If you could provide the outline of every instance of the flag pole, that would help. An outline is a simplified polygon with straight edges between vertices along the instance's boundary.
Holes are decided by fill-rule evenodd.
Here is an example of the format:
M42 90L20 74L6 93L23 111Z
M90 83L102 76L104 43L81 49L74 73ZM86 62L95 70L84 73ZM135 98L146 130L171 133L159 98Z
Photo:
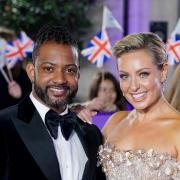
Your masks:
M105 12L104 14L105 10L105 4L103 7L102 20L102 25L101 30L102 36L104 34L105 26ZM100 67L101 74L101 78L100 85L104 80L104 70L103 66Z
M9 72L8 72L9 77L8 77L6 72L5 72L3 68L4 66L7 67L7 62L6 63L5 52L7 44L7 43L6 39L5 39L1 37L0 38L0 70L6 81L8 84L10 82L11 76L9 74ZM8 68L7 68L7 72L8 70L9 71Z
M1 67L0 70L4 78L9 85L10 81L8 77L4 71L3 67L2 69Z
M0 47L1 45L0 50L0 54L1 56L0 61L2 61L0 66L1 70L2 73L5 78L6 79L7 79L7 75L3 69L4 66L6 66L8 75L9 77L7 82L9 82L9 80L12 80L12 75L11 71L8 67L7 62L5 56L5 52L7 44L7 43L6 39L0 37Z
M100 84L101 83L105 80L105 71L102 67L101 71L101 75L102 75L101 80Z
M12 80L13 82L13 77L11 69L7 66L7 65L6 63L8 74L11 82Z
M106 14L105 16L106 6L103 6L103 10L102 21L102 30L101 28L102 32L105 30L105 20L106 16L105 18Z

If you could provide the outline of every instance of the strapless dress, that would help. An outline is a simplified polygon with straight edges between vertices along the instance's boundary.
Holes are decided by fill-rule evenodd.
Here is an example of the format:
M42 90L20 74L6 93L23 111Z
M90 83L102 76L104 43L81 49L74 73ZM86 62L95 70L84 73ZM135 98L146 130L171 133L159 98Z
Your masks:
M107 180L180 180L180 162L179 162L174 158L170 155L166 153L158 153L156 152L152 149L146 150L146 151L142 149L136 150L118 150L110 144L107 141L105 144L100 146L98 155L99 161L99 162L102 166L103 170L106 174Z

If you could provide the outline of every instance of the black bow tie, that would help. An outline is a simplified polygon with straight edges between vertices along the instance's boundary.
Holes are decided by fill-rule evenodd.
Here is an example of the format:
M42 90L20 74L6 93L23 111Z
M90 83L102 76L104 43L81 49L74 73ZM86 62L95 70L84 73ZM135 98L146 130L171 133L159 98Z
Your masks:
M70 111L69 110L68 114L63 115L63 116L58 114L58 113L52 110L50 110L46 113L45 118L45 123L51 135L54 139L57 139L58 133L58 127L60 123L61 129L62 134L66 140L68 140L71 134L71 133L75 126L75 120L76 116Z

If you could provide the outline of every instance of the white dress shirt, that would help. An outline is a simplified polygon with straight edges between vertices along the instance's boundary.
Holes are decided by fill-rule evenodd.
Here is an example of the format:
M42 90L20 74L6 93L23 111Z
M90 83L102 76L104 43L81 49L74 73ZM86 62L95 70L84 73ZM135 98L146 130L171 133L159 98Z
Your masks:
M58 135L57 139L52 138L57 157L59 164L61 175L62 180L81 180L84 170L85 165L87 161L87 157L85 153L81 143L74 129L68 141L66 141L61 132L61 128L59 125L58 130ZM49 111L49 107L46 106L40 102L34 97L32 93L31 92L30 97L30 98L40 115L44 123L45 123L45 116L48 111ZM65 111L59 115L65 115L68 111L68 106Z

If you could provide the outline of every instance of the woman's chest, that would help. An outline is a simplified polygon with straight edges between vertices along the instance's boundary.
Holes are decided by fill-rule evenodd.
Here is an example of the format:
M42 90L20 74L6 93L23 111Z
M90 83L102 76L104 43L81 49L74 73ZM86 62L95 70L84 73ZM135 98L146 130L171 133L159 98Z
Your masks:
M170 154L176 158L177 154L173 140L173 131L163 128L156 127L153 125L144 125L146 126L141 127L143 126L126 127L122 126L114 128L107 138L107 141L114 145L117 149L129 150L130 149L146 149L144 150L152 149L156 150L158 152L166 152Z

